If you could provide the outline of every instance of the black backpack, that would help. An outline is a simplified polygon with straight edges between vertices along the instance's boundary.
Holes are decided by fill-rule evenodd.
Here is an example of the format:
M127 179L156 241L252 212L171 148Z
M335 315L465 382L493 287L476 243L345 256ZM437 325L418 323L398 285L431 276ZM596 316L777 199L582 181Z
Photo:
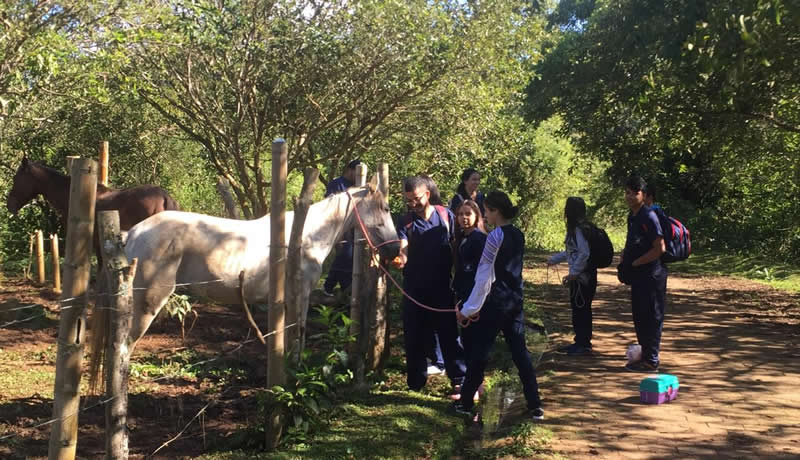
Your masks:
M589 223L584 227L582 226L583 235L587 239L590 249L590 254L587 268L592 269L605 268L611 265L614 253L613 246L605 230L598 227L594 223Z

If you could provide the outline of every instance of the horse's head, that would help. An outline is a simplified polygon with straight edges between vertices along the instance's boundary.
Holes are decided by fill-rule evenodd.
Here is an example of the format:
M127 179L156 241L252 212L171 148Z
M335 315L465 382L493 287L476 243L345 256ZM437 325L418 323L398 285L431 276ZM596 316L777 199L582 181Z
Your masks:
M20 209L23 206L33 199L39 192L36 186L36 182L31 171L31 163L25 156L21 162L13 178L13 186L7 197L7 210L15 215Z
M400 246L393 220L383 194L377 190L374 181L363 188L363 193L356 194L356 204L358 211L356 219L360 217L369 234L369 238L373 245L379 249L380 256L384 260L390 260L397 256ZM360 225L356 222L356 226Z

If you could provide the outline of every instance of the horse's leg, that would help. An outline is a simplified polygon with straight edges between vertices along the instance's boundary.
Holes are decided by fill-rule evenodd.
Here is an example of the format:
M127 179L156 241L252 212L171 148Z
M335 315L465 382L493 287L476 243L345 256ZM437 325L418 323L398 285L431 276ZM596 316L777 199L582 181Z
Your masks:
M159 312L167 302L170 296L175 290L177 271L180 264L180 258L166 259L151 259L139 263L139 270L137 270L134 294L134 310L129 337L129 345L131 353L136 344L144 335Z
M300 350L303 350L305 345L307 319L308 316L310 293L316 286L321 276L322 270L322 266L314 262L306 261L303 264L303 272L307 281L303 286L299 293L299 304L301 308L300 316L298 319L299 324L295 325L299 330L298 334L300 343Z

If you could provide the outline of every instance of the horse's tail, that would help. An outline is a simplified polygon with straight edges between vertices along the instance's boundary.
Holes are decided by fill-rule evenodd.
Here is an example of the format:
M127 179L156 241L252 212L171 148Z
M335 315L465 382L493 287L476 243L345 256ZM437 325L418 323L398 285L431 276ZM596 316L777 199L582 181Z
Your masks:
M109 340L110 329L109 325L110 319L110 311L108 303L109 296L98 296L91 314L89 332L90 333L89 363L89 393L94 395L99 386L99 390L103 392L103 372L101 372L101 363L103 362L106 346ZM109 283L98 281L97 286L107 285ZM105 275L101 275L101 279L105 280ZM102 273L106 273L103 269Z
M179 211L180 209L179 205L175 199L173 198L165 191L164 202L164 210L172 210Z

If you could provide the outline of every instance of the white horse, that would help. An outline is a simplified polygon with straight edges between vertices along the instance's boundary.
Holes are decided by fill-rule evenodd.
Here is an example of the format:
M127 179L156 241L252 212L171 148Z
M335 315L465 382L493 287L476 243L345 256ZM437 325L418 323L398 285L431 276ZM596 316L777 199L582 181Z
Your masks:
M234 220L180 211L165 211L154 215L131 228L126 237L125 252L129 260L139 259L134 279L133 314L128 342L130 354L175 289L175 284L188 283L190 291L222 303L237 304L241 303L239 275L244 270L244 298L247 303L266 303L268 299L270 228L270 215L251 221ZM399 248L395 227L383 195L371 185L349 189L347 193L336 194L310 206L303 229L301 262L304 281L300 294L307 305L310 292L321 276L323 262L344 233L358 225L357 209L373 244L380 247L381 256L387 261L397 255ZM106 320L93 320L92 369L96 370L107 334ZM286 236L290 234L294 213L286 213ZM100 309L94 315L108 310Z

